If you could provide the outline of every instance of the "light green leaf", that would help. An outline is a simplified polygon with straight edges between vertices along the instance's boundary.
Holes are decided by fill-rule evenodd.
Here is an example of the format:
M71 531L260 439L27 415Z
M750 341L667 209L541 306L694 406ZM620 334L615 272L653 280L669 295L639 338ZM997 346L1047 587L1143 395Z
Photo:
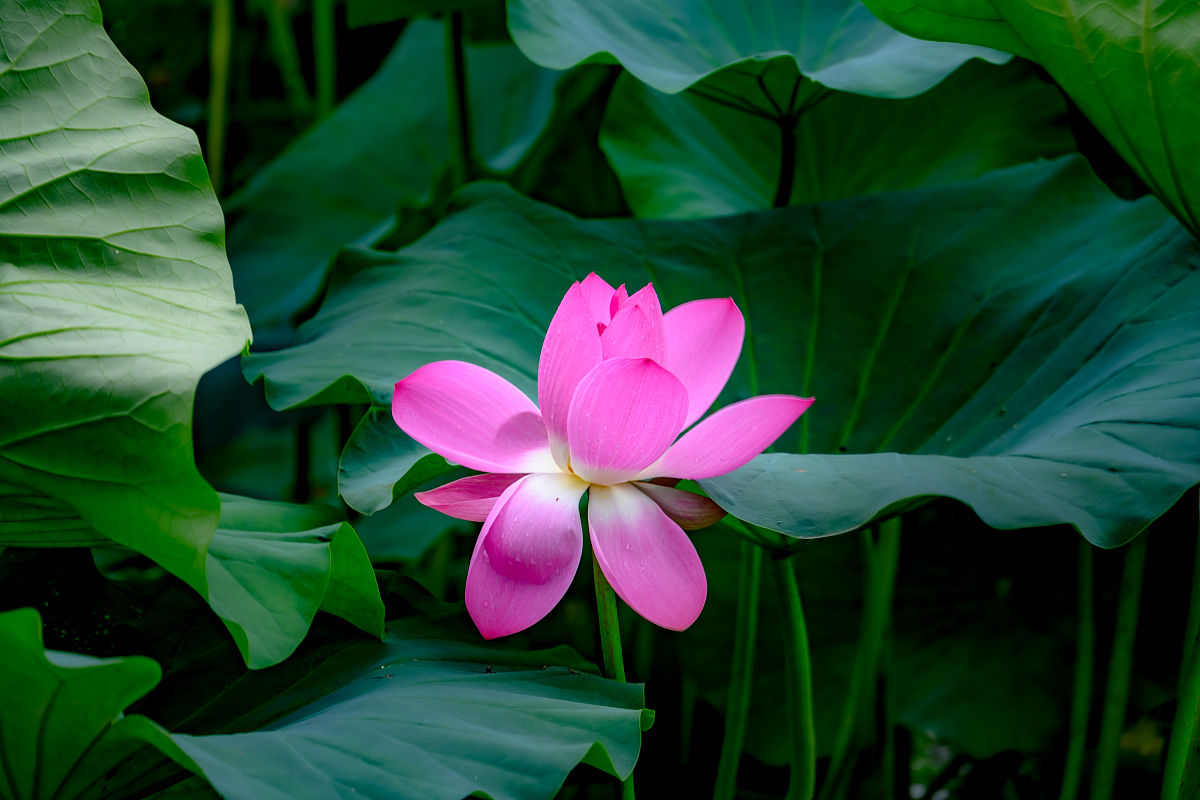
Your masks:
M230 271L223 251L223 222L193 133L153 112L144 83L103 32L97 3L81 0L50 4L0 0L0 92L6 111L0 115L0 382L4 387L5 408L0 417L0 483L25 491L0 497L0 526L18 520L27 529L52 535L72 513L107 537L143 553L203 592L205 552L218 520L218 497L196 471L192 453L192 398L199 375L244 348L250 333L244 312L234 301Z
M881 97L908 97L930 89L969 58L977 57L1001 64L1009 56L983 48L921 42L892 30L875 18L859 0L771 0L750 4L729 0L668 2L664 0L614 0L603 5L576 0L511 0L508 4L509 29L517 45L536 63L559 70L587 60L617 61L642 82L662 92L675 93L732 64L789 55L804 76L828 88Z
M1193 101L1200 92L1200 61L1197 56L1197 43L1200 39L1200 5L1176 0L1120 0L1100 5L1082 0L1032 0L1020 3L1004 3L993 0L866 0L868 6L885 21L908 34L926 39L971 43L1001 49L1040 62L1160 199L1194 235L1200 235L1200 140L1194 134L1200 127L1200 105Z
M810 202L974 178L987 171L1073 150L1074 142L1064 123L1066 109L1057 90L1036 78L1028 64L1019 61L1000 68L973 60L927 93L904 100L879 99L839 92L832 93L801 115L793 134L796 151L791 203ZM697 85L697 91L665 96L624 75L618 82L606 112L600 143L621 181L625 196L638 217L685 218L721 215L770 208L775 197L781 169L781 130L776 122L722 104L729 95L708 83L724 81L723 73ZM742 96L753 96L759 90L750 87Z
M203 775L223 797L233 800L362 798L432 800L458 800L477 791L495 799L553 797L570 770L583 761L619 776L629 775L638 756L644 711L641 686L612 682L559 665L571 653L558 650L523 653L463 642L444 620L392 622L385 643L364 643L333 648L310 661L301 680L273 683L257 697L269 697L268 707L296 709L257 732L206 736L172 734L164 750L179 749L172 757Z
M208 552L209 604L230 630L248 667L253 669L274 665L289 656L304 638L318 609L340 616L370 634L382 637L384 612L372 566L361 541L348 523L338 521L338 512L330 507L294 505L223 495L221 521Z
M29 608L0 613L0 709L0 770L5 780L0 785L0 795L6 798L27 798L31 800L70 799L78 796L141 743L130 742L130 732L142 725L142 717L123 717L123 710L151 690L160 681L160 669L152 659L137 656L105 659L43 649L39 613Z
M785 392L816 396L818 402L776 445L782 451L903 455L767 456L730 475L702 482L716 500L749 521L804 536L838 533L865 522L898 501L943 493L961 499L997 528L1072 523L1094 542L1110 546L1126 541L1200 479L1200 407L1191 399L1199 388L1200 322L1192 301L1200 286L1196 246L1151 198L1134 204L1116 199L1077 158L998 171L971 182L701 221L582 221L494 186L474 186L460 196L461 209L424 238L396 254L349 252L323 306L292 348L245 359L247 375L265 381L268 400L277 407L369 397L386 405L395 381L426 362L455 357L497 371L529 394L544 329L567 286L592 270L635 287L652 278L666 307L704 296L732 296L748 318L747 351L723 396L725 402L755 394Z
M380 70L325 120L296 141L230 201L229 248L239 299L245 304L259 334L283 326L316 295L324 279L328 262L342 245L372 243L393 229L397 208L420 205L431 197L449 159L442 23L420 19L410 24ZM466 54L475 149L484 164L495 171L512 169L541 132L551 112L558 74L535 67L513 46L467 47Z

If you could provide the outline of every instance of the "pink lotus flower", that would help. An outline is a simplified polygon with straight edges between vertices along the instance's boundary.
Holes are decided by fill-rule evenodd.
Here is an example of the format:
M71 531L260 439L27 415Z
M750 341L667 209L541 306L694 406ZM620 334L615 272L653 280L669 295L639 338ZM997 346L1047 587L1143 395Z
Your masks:
M589 491L588 516L591 543L600 567L617 594L640 615L662 627L683 631L699 616L707 594L706 578L696 550L682 528L699 528L717 521L725 513L709 499L652 479L707 479L739 468L771 445L811 404L813 399L784 395L759 396L730 405L678 436L704 414L726 383L741 352L745 321L731 298L696 300L663 313L652 284L631 295L592 274L568 290L546 332L538 370L538 407L506 380L484 368L460 361L434 361L395 384L393 418L410 437L454 463L484 472L417 495L419 502L456 518L485 522L471 558L465 591L466 606L483 636L489 639L521 631L543 618L567 592L583 553L579 499Z

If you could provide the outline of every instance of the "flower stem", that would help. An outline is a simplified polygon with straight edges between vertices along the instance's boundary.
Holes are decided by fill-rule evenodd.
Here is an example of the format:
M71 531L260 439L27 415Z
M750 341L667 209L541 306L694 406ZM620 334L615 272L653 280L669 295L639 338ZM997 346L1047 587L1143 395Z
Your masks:
M451 177L455 189L471 180L473 167L473 144L468 102L468 94L464 47L463 15L461 11L453 11L444 22L446 73L448 100Z
M773 559L775 583L780 603L785 669L785 683L791 750L789 758L791 773L785 800L811 800L815 790L816 749L813 707L811 665L806 625L793 566L788 558Z
M597 559L593 553L592 563L603 661L605 675L611 679L621 682L626 682L621 643L617 599L615 592L604 575ZM623 781L621 797L625 800L635 800L634 776L631 772L628 778Z
M1123 730L1126 707L1132 675L1133 655L1146 550L1146 535L1142 534L1126 548L1118 599L1113 647L1110 659L1104 706L1091 787L1091 800L1108 800L1112 797L1115 780L1120 736Z
M753 671L758 622L759 598L764 554L760 547L744 539L740 546L740 567L738 589L738 599L728 700L726 706L725 727L713 797L717 800L731 800L736 796L737 775L744 743L753 682Z
M1197 646L1200 624L1200 539L1197 539L1189 611L1186 622L1180 678L1177 690L1177 706L1169 741L1162 788L1161 800L1175 800L1183 796L1194 796L1200 787L1195 753L1200 752L1200 650ZM1192 761L1189 769L1189 755Z
M214 191L218 195L222 187L224 151L226 133L228 96L233 33L234 0L213 0L209 54L210 58L210 74L207 121L205 134L207 162Z
M314 55L316 78L316 110L318 120L330 115L336 101L336 39L334 5L334 0L314 0L312 8L313 24Z
M780 169L775 195L772 202L772 207L777 208L785 207L789 204L794 182L796 165L797 143L795 134L798 121L798 117L789 115L776 119L780 134L780 144L781 148Z
M297 119L302 122L307 122L312 108L312 103L300 64L300 60L290 11L285 0L269 0L265 4L265 9L270 43L285 90L286 97Z
M862 532L864 559L866 570L859 640L829 769L825 776L820 796L823 800L839 795L839 785L847 775L845 771L850 761L856 736L874 719L877 683L885 638L890 622L892 599L900 545L900 517L896 517L880 522L878 542L869 529ZM890 742L890 730L883 733ZM885 780L891 776L885 771Z
M1092 546L1086 539L1080 538L1079 543L1078 589L1078 628L1074 688L1071 713L1070 734L1060 800L1075 800L1082 779L1083 763L1090 708L1094 665L1094 649L1095 631L1093 601L1093 555Z

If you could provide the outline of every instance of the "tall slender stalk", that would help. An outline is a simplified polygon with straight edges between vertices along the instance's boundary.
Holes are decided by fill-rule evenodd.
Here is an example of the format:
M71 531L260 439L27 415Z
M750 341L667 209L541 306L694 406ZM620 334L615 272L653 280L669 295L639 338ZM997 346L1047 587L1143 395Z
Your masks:
M319 120L331 113L336 101L336 39L334 5L336 0L313 0L313 36L316 94L316 113Z
M444 23L446 75L448 98L451 174L454 187L458 187L469 181L473 175L473 144L469 108L464 46L463 16L461 11L453 11Z
M864 560L864 582L862 615L857 649L830 763L819 796L824 800L840 795L855 740L862 723L873 718L876 684L884 637L889 623L896 565L898 560L900 525L898 517L881 524L878 544L869 529L861 532Z
M735 625L729 692L726 710L724 734L714 789L714 800L732 800L736 794L737 775L746 732L748 713L752 692L754 659L757 634L762 565L764 558L762 549L744 538L740 546L740 563L737 614Z
M811 661L805 619L793 566L789 559L777 558L772 561L775 586L779 596L785 669L785 689L791 745L789 756L791 774L785 800L811 800L814 794L816 771L816 747L813 708Z
M205 134L207 163L214 192L220 194L223 182L223 166L227 121L227 112L233 32L233 0L213 0L209 50L210 72L207 121Z
M268 0L265 4L269 37L271 46L289 104L298 118L307 121L311 113L312 103L300 65L300 60L291 18L291 13L287 6L287 0Z
M1117 606L1115 630L1100 731L1091 789L1091 800L1108 800L1112 797L1117 767L1119 741L1124 725L1126 707L1132 675L1133 655L1146 550L1147 536L1143 534L1133 541L1126 550Z
M780 161L780 170L775 195L771 205L776 208L785 207L789 204L794 184L797 150L797 145L795 133L798 122L798 116L788 115L777 119L780 135L781 156Z
M1090 708L1094 667L1094 650L1095 630L1093 600L1093 546L1082 536L1079 540L1079 551L1077 604L1078 624L1075 674L1069 740L1060 800L1075 800L1082 778L1084 756Z
M592 564L604 670L607 677L620 682L626 682L620 633L617 596L602 571L598 561L593 553ZM632 773L622 784L622 800L635 800L634 777Z
M1177 706L1169 742L1161 794L1162 800L1176 800L1181 797L1191 797L1200 792L1200 778L1194 756L1192 770L1188 770L1188 756L1200 752L1200 649L1197 645L1200 634L1200 539L1197 539L1192 579L1191 596L1182 649L1183 653L1177 693Z

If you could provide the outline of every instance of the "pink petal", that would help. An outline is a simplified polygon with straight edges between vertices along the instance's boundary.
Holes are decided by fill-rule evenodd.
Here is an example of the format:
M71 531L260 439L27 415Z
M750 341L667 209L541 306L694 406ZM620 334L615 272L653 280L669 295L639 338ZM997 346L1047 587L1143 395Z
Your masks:
M531 401L509 382L482 367L459 361L441 361L424 365L396 384L392 408L393 418L402 430L424 446L455 463L484 472L517 473L556 471L541 415Z
M618 595L641 616L662 627L674 630L685 630L698 616L706 600L707 585L703 567L691 541L654 501L631 485L623 484L609 487L593 486L590 490L588 513L590 536L594 552L604 574Z
M694 530L704 528L716 523L726 515L725 511L708 497L658 484L645 482L637 482L632 484L656 503L668 517L685 530Z
M626 302L622 303L622 307L629 306L638 306L645 312L653 325L657 326L661 324L663 317L660 301L652 283L647 285L628 298Z
M590 273L580 284L582 292L594 322L607 325L613 315L610 307L614 294L614 288L594 273Z
M667 346L667 360L663 365L680 379L688 392L689 406L685 426L693 423L705 413L724 387L738 359L742 348L745 327L743 315L731 298L695 300L674 308L665 315L664 324Z
M526 475L504 491L488 516L476 544L469 568L465 589L465 600L468 611L484 637L490 639L518 632L541 620L562 598L574 577L582 553L582 528L578 505L587 485L572 476L562 473Z
M511 485L524 476L519 474L484 473L463 478L428 491L415 493L413 497L421 503L448 516L471 521L485 521L500 495Z
M686 392L680 382L665 369L649 359L615 359L602 362L593 368L577 387L568 415L568 435L572 470L589 483L612 484L629 480L662 455L681 429L687 405Z
M564 296L548 328L541 351L538 372L538 401L548 434L551 450L561 470L566 468L568 454L567 441L567 419L570 403L577 385L590 369L602 360L601 340L582 286L574 283ZM588 277L593 278L606 286L594 273Z
M694 479L702 479L724 474L742 466L761 453L786 431L813 402L813 398L803 398L786 395L765 395L747 399L724 408L699 423L676 442L661 459L640 474L639 479L661 476Z
M609 306L609 314L610 318L615 315L620 308L622 308L629 299L626 287L622 283L614 292L611 298Z
M661 321L656 325L641 307L630 304L620 309L599 339L604 359L623 358L649 358L664 366L667 359L667 348L664 328Z

